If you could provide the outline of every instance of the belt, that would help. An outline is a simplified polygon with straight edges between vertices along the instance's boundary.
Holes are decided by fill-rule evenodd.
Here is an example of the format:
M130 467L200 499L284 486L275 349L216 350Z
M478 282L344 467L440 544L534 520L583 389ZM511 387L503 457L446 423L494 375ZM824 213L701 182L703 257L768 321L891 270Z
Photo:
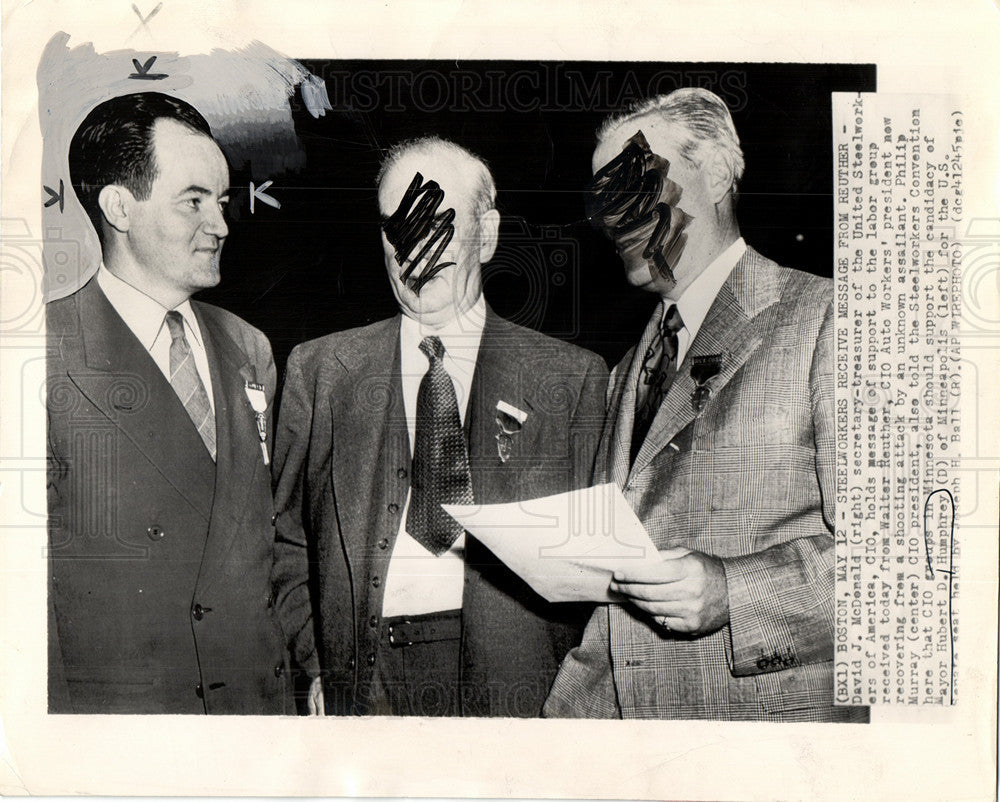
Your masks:
M414 644L459 639L461 635L461 609L443 612L409 616L390 617L385 620L385 634L392 647L402 647Z

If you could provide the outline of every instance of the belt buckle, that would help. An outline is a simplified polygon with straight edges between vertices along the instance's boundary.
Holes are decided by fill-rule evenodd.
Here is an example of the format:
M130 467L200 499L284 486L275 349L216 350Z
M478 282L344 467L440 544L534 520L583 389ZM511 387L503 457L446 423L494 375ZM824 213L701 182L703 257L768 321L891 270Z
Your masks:
M399 647L412 645L413 641L397 641L395 635L395 629L397 625L390 625L388 628L388 636L390 644L395 647L399 646Z

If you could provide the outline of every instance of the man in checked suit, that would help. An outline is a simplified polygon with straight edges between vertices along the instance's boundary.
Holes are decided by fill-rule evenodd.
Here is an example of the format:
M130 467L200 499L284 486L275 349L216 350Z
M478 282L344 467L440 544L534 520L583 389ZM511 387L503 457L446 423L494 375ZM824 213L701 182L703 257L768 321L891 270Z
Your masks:
M588 484L603 415L606 369L598 356L497 317L483 299L481 267L495 252L499 223L493 179L484 161L449 141L427 137L395 147L384 162L378 181L386 271L401 314L366 327L337 333L298 346L290 355L276 436L277 577L287 590L278 603L298 661L317 676L310 695L310 709L335 714L537 716L562 657L577 642L589 609L547 603L440 509L440 502L499 503L561 492Z
M74 294L48 304L49 584L49 711L55 713L282 713L288 699L285 643L274 613L270 576L273 560L272 510L266 440L276 372L265 335L230 313L189 299L194 292L218 284L220 251L228 231L223 214L230 182L226 162L204 118L186 102L158 93L139 93L110 99L89 112L71 140L69 159L72 183L101 240L103 261L95 277Z
M729 111L718 97L702 89L683 89L642 104L602 126L593 158L591 216L615 242L629 281L662 299L640 340L614 369L609 389L609 412L597 458L597 472L619 485L664 558L652 566L616 572L610 589L621 595L621 603L598 607L580 644L564 661L543 712L548 716L826 721L867 721L867 709L833 706L835 436L831 281L776 265L745 245L733 210L744 161Z

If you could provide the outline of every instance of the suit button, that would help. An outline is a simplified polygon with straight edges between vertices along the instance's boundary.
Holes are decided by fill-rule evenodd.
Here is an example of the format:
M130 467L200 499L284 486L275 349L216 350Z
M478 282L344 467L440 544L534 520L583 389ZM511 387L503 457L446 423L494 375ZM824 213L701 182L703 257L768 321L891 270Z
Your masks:
M283 676L285 671L284 666L279 664L274 669L274 673L275 677L279 678Z
M352 670L355 666L355 659L356 658L352 657L347 661L347 668Z
M398 512L399 508L399 506L395 503L390 503L387 508L389 512L394 514Z
M271 517L271 525L274 526L276 525L277 515L278 514L273 514Z
M369 624L371 628L377 628L378 624L378 617L373 615L374 616L371 616L369 620Z
M407 478L408 474L407 470L404 468L399 468L397 472L398 479L403 479Z
M154 524L147 529L147 534L150 540L155 541L161 540L165 535L165 531L159 526Z
M367 657L367 664L373 667L376 661L376 657L375 653L370 653Z
M380 585L381 580L378 576L374 576L371 581L373 587L379 587Z
M196 685L195 691L197 698L204 698L204 695L202 686L200 683Z
M265 601L266 603L266 607L271 608L274 604L275 599L273 592L268 594Z
M199 604L195 604L192 610L192 615L196 621L200 621L204 618L205 608Z
M378 541L378 549L385 550L388 546L388 540L385 538L383 538Z

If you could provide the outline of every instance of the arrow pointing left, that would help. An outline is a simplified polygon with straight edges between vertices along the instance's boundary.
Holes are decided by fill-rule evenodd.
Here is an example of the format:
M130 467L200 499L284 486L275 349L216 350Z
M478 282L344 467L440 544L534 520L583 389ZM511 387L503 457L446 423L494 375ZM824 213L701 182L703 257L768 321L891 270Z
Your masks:
M58 202L60 214L64 209L64 183L62 179L60 179L58 192L57 192L48 186L43 185L43 189L48 193L49 198L44 204L44 208L51 207Z

